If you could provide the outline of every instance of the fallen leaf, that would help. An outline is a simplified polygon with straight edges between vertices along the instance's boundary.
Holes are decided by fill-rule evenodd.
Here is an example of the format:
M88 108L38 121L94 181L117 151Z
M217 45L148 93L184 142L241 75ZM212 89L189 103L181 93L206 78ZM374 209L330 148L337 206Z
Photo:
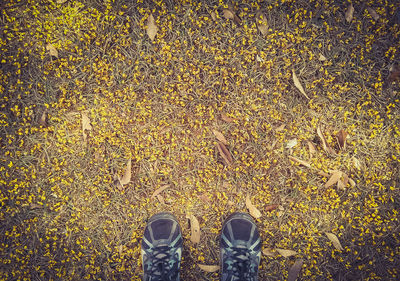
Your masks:
M352 187L355 187L356 185L355 181L350 178L349 177L349 182Z
M370 7L367 8L367 9L372 18L376 21L380 18L380 17L375 10Z
M325 233L328 238L333 244L334 247L338 250L342 251L343 249L343 248L338 238L335 234L326 232Z
M303 264L303 259L300 259L296 260L294 264L293 264L289 270L288 275L288 281L295 281L297 278L302 268Z
M323 147L323 148L327 153L332 155L336 155L336 153L329 145L324 136L322 132L321 126L319 124L317 128L317 133L321 140Z
M213 10L210 14L212 19L215 21L217 20L217 19L216 15L214 11Z
M288 141L286 145L286 148L290 149L297 145L298 141L297 143L297 139L292 139Z
M325 56L320 53L319 58L320 61L326 61L327 59Z
M346 13L345 14L345 18L348 23L350 23L351 22L353 18L354 8L352 4L350 4L347 9Z
M391 83L397 80L400 80L400 66L396 64L390 67L390 73L387 79L387 83Z
M226 147L222 142L218 141L217 144L217 148L226 165L229 166L233 161L232 157L230 153Z
M129 159L123 176L120 180L120 182L122 186L128 184L131 180L131 159Z
M239 17L237 16L232 7L230 8L224 8L223 11L223 16L227 19L233 19L233 20L237 25L241 25L241 21Z
M200 242L200 228L199 223L197 219L194 215L189 215L186 217L190 220L191 234L191 238L192 243L196 244Z
M331 186L337 183L339 179L341 179L343 173L340 171L335 170L332 174L328 181L325 184L325 186L326 188Z
M227 116L226 114L222 113L221 114L221 119L224 121L228 123L231 123L235 120L232 118Z
M261 217L262 215L260 211L253 205L250 199L249 193L248 195L247 193L246 200L246 207L249 209L250 215L257 219Z
M58 58L58 52L56 48L50 43L46 45L46 50L49 51L49 54L54 57Z
M336 136L339 146L340 149L345 150L346 146L346 144L347 132L343 130L340 130L337 134Z
M355 157L352 158L354 166L354 167L359 170L361 170L362 166L360 161Z
M268 205L265 209L266 212L268 212L276 209L278 206L277 204L271 204L273 205Z
M281 125L277 128L274 130L277 132L284 130L284 129L286 125L287 124L283 124Z
M86 131L84 130L92 130L92 127L90 123L90 119L88 117L85 113L81 113L82 119L82 130L84 141L86 141L87 137Z
M303 160L297 158L293 156L288 156L288 158L294 161L299 163L300 164L309 168L311 168L311 164Z
M308 99L310 99L306 93L305 93L304 89L299 80L297 77L297 76L294 70L292 70L292 74L294 83L297 89Z
M316 149L313 143L309 141L308 142L307 141L310 153L310 157L314 156L312 155L315 154L316 150Z
M47 125L47 109L45 109L41 116L41 117L39 121L39 125L43 126L44 127L48 126Z
M158 27L156 25L155 20L152 14L149 15L147 22L147 34L149 37L151 41L153 41L158 31Z
M276 257L278 255L274 252L273 252L271 248L265 248L262 250L262 254L266 256L272 257Z
M268 32L268 24L266 18L266 17L263 13L259 12L256 16L257 27L261 34L265 36Z
M227 145L227 141L223 134L220 132L216 130L212 130L213 132L213 133L217 139L219 141L225 145Z
M201 269L204 271L209 272L215 272L219 270L220 268L220 266L218 265L211 265L197 264L200 268Z
M286 258L292 256L296 255L298 253L295 251L291 250L281 249L277 248L276 251L281 255Z
M343 181L339 179L337 183L337 188L343 190L345 189L346 185Z
M162 192L169 187L170 187L170 184L166 184L162 186L154 191L151 197L151 199L152 199L158 195Z

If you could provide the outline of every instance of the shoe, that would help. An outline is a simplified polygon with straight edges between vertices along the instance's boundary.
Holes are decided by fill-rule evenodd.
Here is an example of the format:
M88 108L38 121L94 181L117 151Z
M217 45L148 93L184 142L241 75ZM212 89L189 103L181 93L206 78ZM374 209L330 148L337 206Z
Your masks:
M220 260L221 262L221 280L226 281L243 280L256 281L258 278L258 269L261 257L261 241L258 229L254 221L251 216L245 213L234 213L225 220L223 225L220 242L221 254Z
M143 280L148 281L159 281L164 280L173 281L180 281L180 276L179 272L182 253L182 238L181 229L175 216L167 212L164 212L153 215L149 220L145 229L141 245L141 251L143 270L144 273Z

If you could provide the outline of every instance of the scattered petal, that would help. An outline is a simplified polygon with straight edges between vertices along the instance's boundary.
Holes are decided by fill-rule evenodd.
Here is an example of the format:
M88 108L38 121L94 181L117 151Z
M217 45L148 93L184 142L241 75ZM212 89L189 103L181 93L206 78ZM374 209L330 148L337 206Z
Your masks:
M303 259L300 259L296 260L294 264L293 264L289 270L288 275L288 281L295 281L297 278L300 272L303 265Z
M338 238L335 234L326 232L325 233L328 238L333 244L334 247L338 250L342 251L343 249L343 248Z
M347 9L346 13L345 14L345 18L348 23L350 23L351 22L353 18L354 8L352 4L350 4Z
M152 42L155 38L158 31L158 27L156 25L155 20L152 14L149 15L147 22L147 34Z
M261 217L262 215L260 211L253 205L250 199L249 193L248 195L247 193L246 200L246 206L248 209L250 213L250 215L257 219Z
M297 255L297 252L292 250L281 249L277 248L276 251L281 255L286 258L292 256Z
M198 265L203 271L210 272L215 272L219 270L220 268L220 266L218 265L210 265L198 264Z
M292 74L294 83L297 89L308 99L310 99L306 93L305 93L304 89L299 80L297 77L297 76L294 70L292 70Z
M213 132L213 133L217 139L219 141L225 145L227 145L227 141L223 134L220 132L216 130L212 130Z

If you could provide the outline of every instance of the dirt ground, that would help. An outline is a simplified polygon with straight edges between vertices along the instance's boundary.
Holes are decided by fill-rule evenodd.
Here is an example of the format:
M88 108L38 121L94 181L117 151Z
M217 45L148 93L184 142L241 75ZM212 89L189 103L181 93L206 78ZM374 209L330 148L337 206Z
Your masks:
M354 1L317 0L239 1L211 1L41 0L8 0L0 3L0 146L0 280L141 280L140 242L147 219L158 211L171 211L179 220L185 237L181 272L183 280L219 280L219 272L205 272L198 265L219 265L219 232L224 219L234 211L250 212L256 219L264 243L259 280L285 280L294 273L293 264L302 265L297 280L400 280L399 178L400 146L399 82L400 76L400 7L396 0ZM194 243L191 239L192 215L200 222L200 243Z

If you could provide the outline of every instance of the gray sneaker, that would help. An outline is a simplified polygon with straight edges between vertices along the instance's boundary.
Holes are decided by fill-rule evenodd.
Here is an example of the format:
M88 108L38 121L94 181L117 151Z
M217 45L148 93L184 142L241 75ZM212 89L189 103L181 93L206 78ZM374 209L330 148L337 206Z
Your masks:
M225 220L222 230L220 242L221 254L221 281L230 281L243 280L254 281L258 280L258 269L261 257L261 241L258 229L254 221L251 216L245 213L234 213Z
M163 212L153 215L149 220L145 229L141 245L142 264L144 273L143 280L148 281L159 281L163 280L170 281L180 281L180 276L179 272L182 253L182 238L180 226L175 216L167 212Z

